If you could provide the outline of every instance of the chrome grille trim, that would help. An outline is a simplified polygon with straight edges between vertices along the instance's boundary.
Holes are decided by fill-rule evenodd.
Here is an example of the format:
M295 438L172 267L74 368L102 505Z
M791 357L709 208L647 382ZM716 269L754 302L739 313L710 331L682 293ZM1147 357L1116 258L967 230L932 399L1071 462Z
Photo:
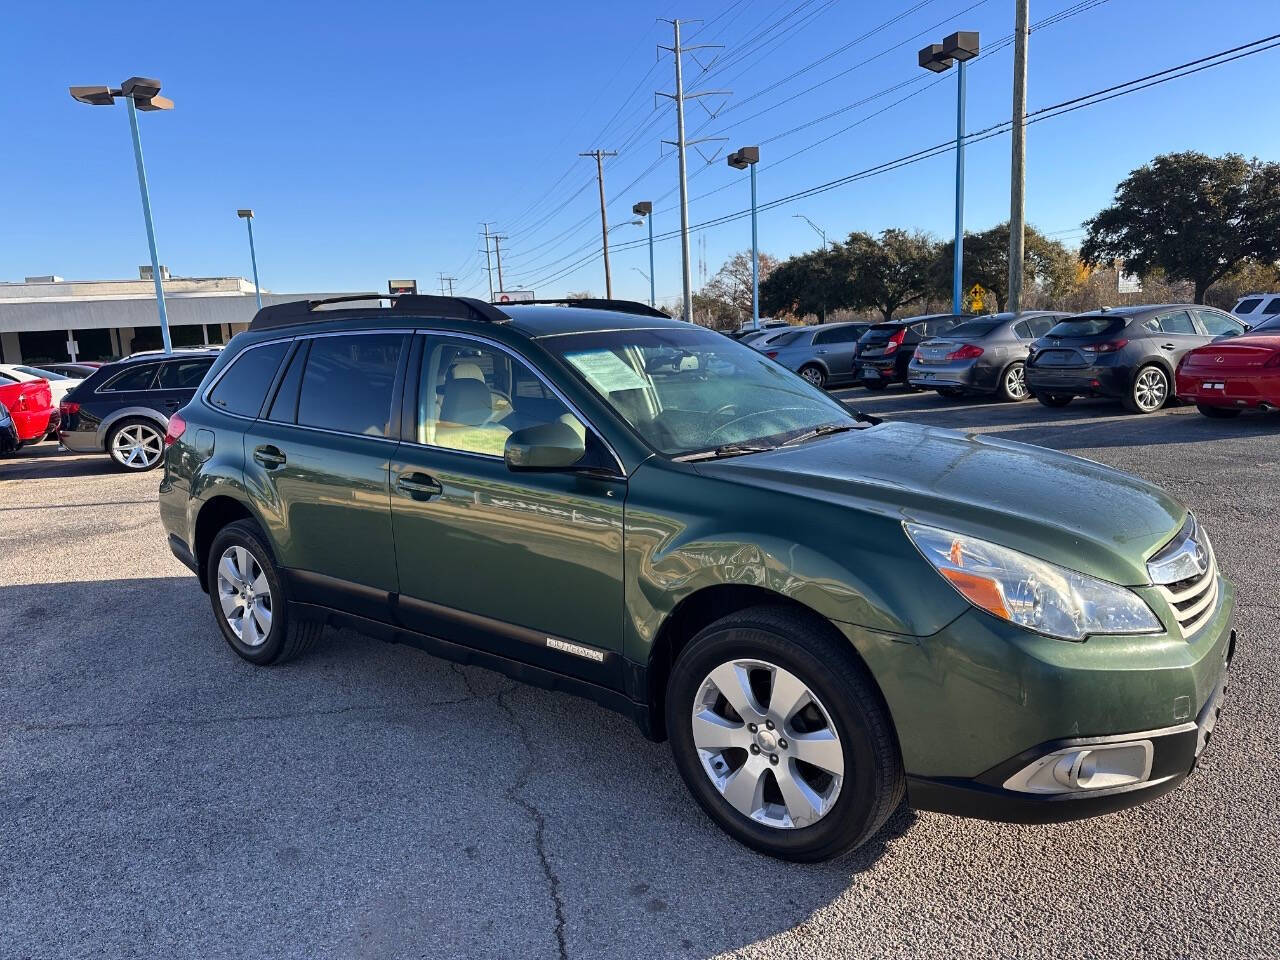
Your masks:
M1155 584L1168 603L1184 638L1190 638L1206 625L1216 612L1220 588L1220 578L1212 545L1205 538L1199 541L1208 555L1208 564L1205 572L1196 577L1169 584ZM1197 528L1193 528L1190 536L1195 537L1199 532Z

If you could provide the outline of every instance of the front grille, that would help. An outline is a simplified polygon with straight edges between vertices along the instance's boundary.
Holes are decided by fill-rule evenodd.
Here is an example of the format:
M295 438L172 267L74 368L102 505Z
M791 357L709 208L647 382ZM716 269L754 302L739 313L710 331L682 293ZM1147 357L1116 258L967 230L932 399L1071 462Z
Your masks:
M1214 615L1219 592L1219 575L1212 547L1206 539L1204 543L1209 556L1208 566L1204 573L1169 584L1158 584L1157 587L1168 601L1184 637L1189 638L1199 631Z

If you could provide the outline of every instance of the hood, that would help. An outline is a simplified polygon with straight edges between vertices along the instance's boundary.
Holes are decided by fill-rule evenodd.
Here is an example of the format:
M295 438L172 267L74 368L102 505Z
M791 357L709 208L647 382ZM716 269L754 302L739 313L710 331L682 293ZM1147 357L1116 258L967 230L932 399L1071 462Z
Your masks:
M1149 583L1145 561L1178 532L1188 512L1156 485L1088 460L1037 446L895 421L760 454L698 463L698 471L721 478L876 513L896 520L926 523L989 540L1074 570L1130 586ZM805 529L799 516L796 529Z

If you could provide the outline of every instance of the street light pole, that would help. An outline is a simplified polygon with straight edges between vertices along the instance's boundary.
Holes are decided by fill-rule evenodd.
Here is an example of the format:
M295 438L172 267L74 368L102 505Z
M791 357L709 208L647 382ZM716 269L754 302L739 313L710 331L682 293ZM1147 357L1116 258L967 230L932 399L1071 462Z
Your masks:
M237 209L238 217L245 219L247 224L256 299L258 311L262 310L262 301L261 296L252 225L254 214L253 209Z
M759 146L750 146L742 148L728 157L727 161L730 166L736 169L748 168L750 176L752 252L752 329L759 330L760 326L759 303L759 270L757 214L756 167L759 160Z
M824 251L828 249L828 242L825 230L818 225L808 217L802 214L794 214L793 218L804 220L821 238L822 248Z
M963 297L963 244L964 168L966 85L966 62L979 54L979 33L970 31L959 31L949 36L941 44L932 44L919 51L918 60L920 66L931 71L940 73L950 68L954 61L957 65L957 114L955 227L953 274L953 313L962 313Z
M652 202L644 201L633 204L633 213L644 218L647 223L648 233L649 271L647 277L650 284L650 307L656 307L656 292L654 276L654 242L652 216Z
M163 343L165 353L173 353L163 289L162 277L158 254L137 116L137 109L149 111L173 109L173 101L159 95L161 87L160 81L151 78L131 77L118 88L103 86L74 86L69 88L70 95L78 101L91 105L113 105L116 97L123 97L126 101L152 267L154 284Z

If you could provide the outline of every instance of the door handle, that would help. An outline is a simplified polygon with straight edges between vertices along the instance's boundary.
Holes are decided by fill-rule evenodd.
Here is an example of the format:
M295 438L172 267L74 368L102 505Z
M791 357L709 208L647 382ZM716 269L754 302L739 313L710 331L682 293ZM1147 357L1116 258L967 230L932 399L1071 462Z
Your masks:
M182 405L182 402L178 400L165 400L164 405L168 408L173 409L178 407Z
M398 475L396 482L396 486L398 490L416 500L428 500L443 493L443 488L435 479L426 474L418 472L411 472Z
M286 455L276 447L271 445L264 445L256 448L253 452L253 460L268 470L283 466L286 462Z
M1172 350L1176 349L1176 345L1173 343L1165 343L1161 345L1162 349L1168 350Z

